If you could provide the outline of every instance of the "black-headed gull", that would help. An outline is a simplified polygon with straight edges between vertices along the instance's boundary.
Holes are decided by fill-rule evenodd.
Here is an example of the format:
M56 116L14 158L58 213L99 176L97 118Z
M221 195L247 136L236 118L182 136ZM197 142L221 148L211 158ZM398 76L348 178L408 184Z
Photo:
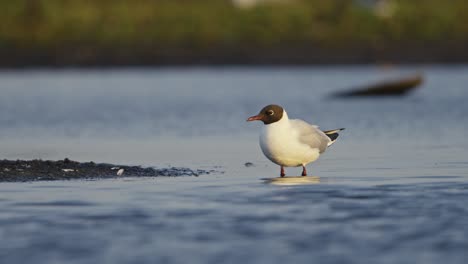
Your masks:
M307 176L306 165L311 162L315 161L327 148L335 142L338 136L338 132L345 128L324 131L320 130L317 126L309 124L302 120L296 119L289 119L285 110L280 105L268 105L261 110L258 114L247 119L247 121L253 121L257 120L261 121L265 124L260 135L260 146L265 156L274 163L281 166L281 177L285 177L284 167L303 167L302 176Z

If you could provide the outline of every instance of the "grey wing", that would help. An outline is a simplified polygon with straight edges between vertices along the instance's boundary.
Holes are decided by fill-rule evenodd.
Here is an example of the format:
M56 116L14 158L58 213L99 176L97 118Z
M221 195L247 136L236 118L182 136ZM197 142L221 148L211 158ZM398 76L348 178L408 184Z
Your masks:
M310 146L312 148L318 148L320 153L324 152L328 146L329 142L331 141L329 137L320 130L317 126L311 125L304 121L297 119L293 119L295 120L290 120L292 126L298 131L298 135L299 141Z

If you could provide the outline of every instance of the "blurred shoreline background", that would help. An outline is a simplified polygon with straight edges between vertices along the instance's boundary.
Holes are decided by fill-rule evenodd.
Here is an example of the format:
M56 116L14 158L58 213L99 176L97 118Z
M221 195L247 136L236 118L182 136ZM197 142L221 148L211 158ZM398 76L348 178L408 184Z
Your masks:
M187 65L297 65L320 64L391 64L468 63L468 21L466 1L460 0L447 1L427 0L216 0L94 0L20 0L16 1L0 0L0 68L28 67L145 66Z

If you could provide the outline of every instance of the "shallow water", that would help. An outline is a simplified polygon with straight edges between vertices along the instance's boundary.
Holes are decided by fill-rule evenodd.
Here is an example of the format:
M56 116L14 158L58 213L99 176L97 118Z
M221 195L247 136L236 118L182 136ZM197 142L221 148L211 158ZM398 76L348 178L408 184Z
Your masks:
M0 258L3 263L272 263L364 263L465 263L468 256L468 161L467 157L468 93L468 66L441 67L421 66L387 70L372 67L248 68L188 68L107 70L11 71L0 73L0 158L75 159L161 167L176 166L216 170L220 173L198 177L168 178L127 178L93 181L71 181L0 184ZM257 140L261 124L245 123L246 117L256 113L264 105L272 102L283 104L291 117L299 117L327 129L346 127L337 142L309 170L318 180L305 185L288 186L267 184L261 179L276 177L280 170L262 156ZM405 98L337 100L327 99L328 93L385 78L409 74L422 71L427 79L421 88ZM300 168L290 168L285 171L289 176L299 175ZM255 166L245 167L244 162L252 162Z

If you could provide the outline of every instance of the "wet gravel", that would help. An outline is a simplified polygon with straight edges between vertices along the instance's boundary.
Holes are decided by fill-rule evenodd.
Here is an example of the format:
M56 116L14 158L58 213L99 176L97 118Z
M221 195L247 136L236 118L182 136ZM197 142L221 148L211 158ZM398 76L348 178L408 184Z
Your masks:
M168 177L189 176L196 176L213 173L214 170L193 169L181 167L155 168L151 167L131 166L102 163L96 163L92 161L88 162L77 162L66 158L63 160L54 161L48 160L0 160L0 182L15 182L38 181L68 180L73 179L95 179L102 178L129 177L157 177L164 176Z

